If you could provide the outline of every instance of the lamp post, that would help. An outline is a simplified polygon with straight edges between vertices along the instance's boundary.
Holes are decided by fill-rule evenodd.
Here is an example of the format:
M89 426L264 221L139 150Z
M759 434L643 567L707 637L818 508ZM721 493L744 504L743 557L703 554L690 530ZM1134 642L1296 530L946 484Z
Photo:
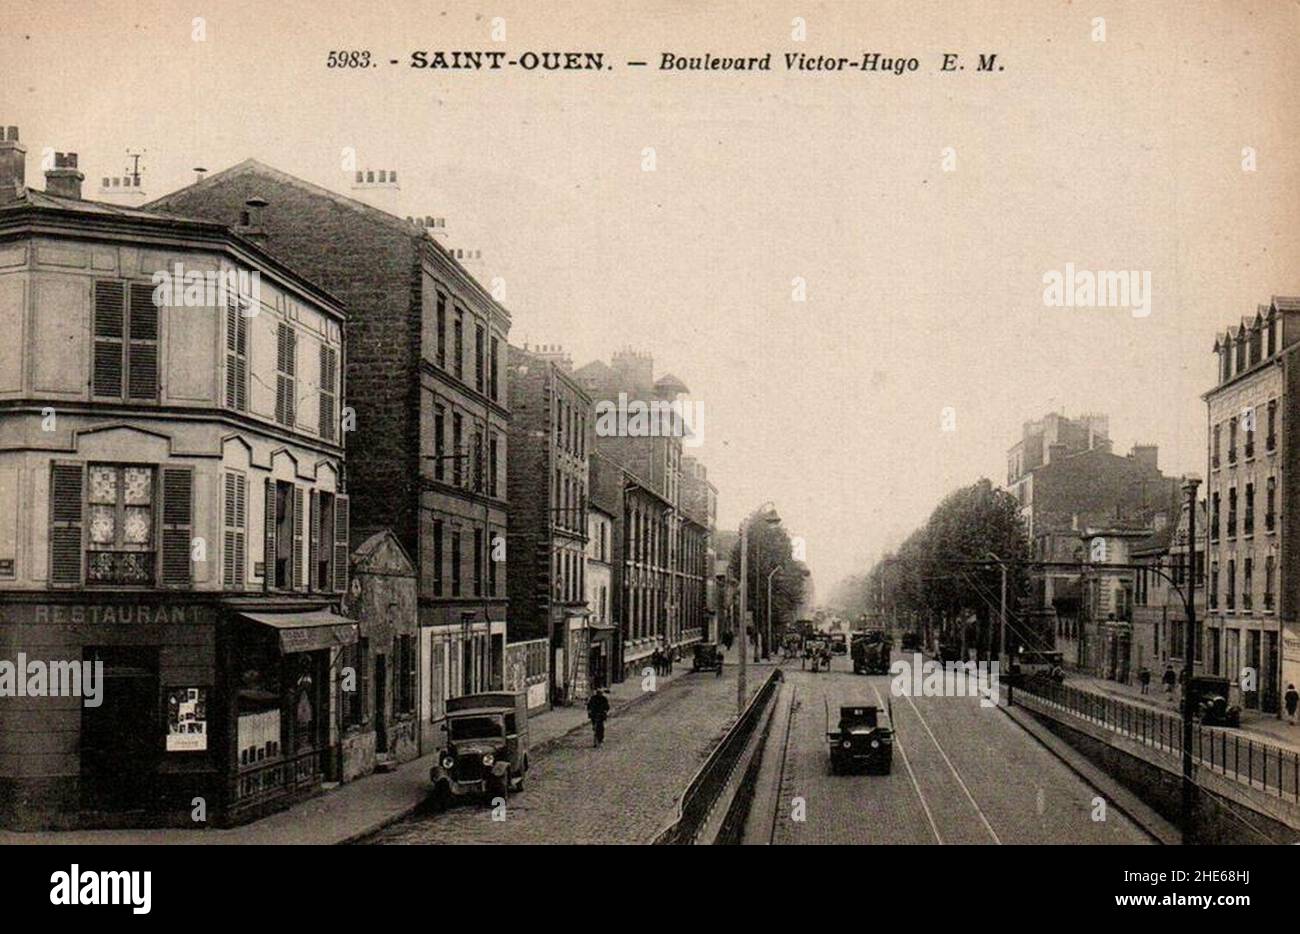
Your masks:
M1010 672L1008 663L1003 657L1006 650L1006 597L1007 577L1006 566L998 556L989 551L986 555L998 564L1001 574L999 625L997 655L999 666L1005 671Z
M1201 481L1199 476L1190 473L1183 478L1182 489L1187 496L1189 512L1188 540L1191 557L1190 564L1191 569L1190 580L1191 598L1185 601L1187 620L1187 631L1184 641L1184 652L1182 788L1183 844L1190 844L1194 835L1192 826L1195 793L1193 777L1192 743L1193 739L1193 698L1190 683L1192 678L1195 655L1194 651L1196 634L1195 591L1196 583L1196 511L1198 487Z
M765 645L767 652L764 657L766 658L770 653L770 645L772 637L771 603L772 601L772 582L774 574L783 567L783 564L777 564L767 574L766 598Z

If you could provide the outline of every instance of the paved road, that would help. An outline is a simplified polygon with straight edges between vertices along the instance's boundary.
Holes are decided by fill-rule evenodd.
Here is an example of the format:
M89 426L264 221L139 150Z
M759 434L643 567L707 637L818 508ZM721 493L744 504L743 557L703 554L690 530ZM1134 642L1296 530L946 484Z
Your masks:
M1040 844L1132 844L1153 842L1141 829L1109 805L1101 822L1093 819L1095 791L998 709L981 707L972 697L893 697L896 743L892 772L887 776L865 774L829 775L824 699L873 702L882 707L890 695L890 676L854 676L846 658L836 657L831 672L813 674L786 667L788 682L795 687L795 704L781 785L775 842L785 844L848 843ZM793 797L806 801L806 821L791 820Z
M593 749L590 728L565 737L532 759L525 790L510 797L504 821L493 821L491 808L476 804L460 804L443 814L424 814L388 828L366 842L386 844L473 843L646 843L673 819L679 795L735 717L736 669L728 665L720 678L711 673L687 674L662 687L654 696L632 706L608 722L605 745ZM750 672L751 694L771 669Z

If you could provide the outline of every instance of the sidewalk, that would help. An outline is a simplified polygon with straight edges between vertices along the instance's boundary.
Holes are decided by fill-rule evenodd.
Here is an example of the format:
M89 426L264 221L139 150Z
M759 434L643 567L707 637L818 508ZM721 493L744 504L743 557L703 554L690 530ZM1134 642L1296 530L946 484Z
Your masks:
M433 754L405 763L390 773L376 773L339 786L281 812L238 828L185 828L27 832L0 831L0 844L299 844L328 845L349 842L405 817L426 801L430 790L428 774L433 762ZM558 707L529 719L530 753L534 758L561 741L567 734L588 727L584 704ZM612 717L621 715L654 694L642 691L641 678L630 678L608 690ZM674 674L657 677L659 691L690 669L690 663L675 665Z
M1104 694L1160 712L1177 716L1181 713L1179 695L1176 688L1172 702L1154 672L1148 695L1142 695L1139 685L1130 685L1091 676L1067 672L1065 685L1096 694ZM1207 729L1222 729L1249 739L1300 753L1300 725L1293 725L1285 719L1278 720L1275 715L1254 710L1242 709L1240 728L1207 727Z

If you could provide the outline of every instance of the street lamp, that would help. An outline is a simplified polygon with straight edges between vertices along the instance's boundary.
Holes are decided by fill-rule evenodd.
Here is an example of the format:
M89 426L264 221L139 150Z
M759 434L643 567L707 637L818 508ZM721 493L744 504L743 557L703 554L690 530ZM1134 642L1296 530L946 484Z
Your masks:
M1184 641L1184 667L1182 784L1183 844L1192 843L1194 790L1192 750L1193 734L1193 694L1191 686L1195 655L1194 650L1196 635L1195 595L1196 579L1196 518L1197 492L1201 479L1197 474L1188 474L1183 478L1182 489L1187 496L1189 512L1188 539L1190 554L1190 579L1191 599L1185 601L1188 625Z
M990 551L986 555L998 564L1001 574L1001 579L998 648L997 655L1000 667L1009 672L1010 668L1007 660L1003 658L1006 648L1006 597L1007 575L1006 566L998 556Z
M739 648L739 665L737 695L737 716L743 713L747 698L746 675L747 675L746 644L748 637L747 614L747 600L748 582L747 569L748 531L751 517L747 517L740 522L740 588L739 621L741 640ZM768 501L755 512L757 516L774 525L780 522L772 502Z

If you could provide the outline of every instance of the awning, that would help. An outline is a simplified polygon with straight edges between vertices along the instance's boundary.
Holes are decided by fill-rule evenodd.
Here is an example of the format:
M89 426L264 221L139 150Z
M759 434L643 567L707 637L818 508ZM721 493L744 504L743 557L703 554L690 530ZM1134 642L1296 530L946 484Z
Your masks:
M353 644L358 640L357 624L352 620L326 610L293 613L258 613L244 612L240 614L243 619L275 629L278 633L282 653L307 652Z

